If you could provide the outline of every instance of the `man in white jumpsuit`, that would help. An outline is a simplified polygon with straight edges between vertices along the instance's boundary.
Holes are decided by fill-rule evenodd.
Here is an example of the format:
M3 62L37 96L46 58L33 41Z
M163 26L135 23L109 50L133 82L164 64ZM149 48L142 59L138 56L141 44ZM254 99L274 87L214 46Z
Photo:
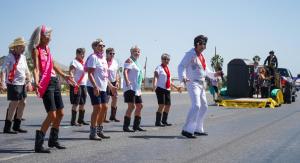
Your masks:
M206 65L205 59L202 53L206 48L207 37L200 35L194 38L194 48L187 52L184 57L180 63L178 67L178 76L180 81L186 84L189 95L191 99L192 105L190 109L185 123L181 134L188 138L196 138L196 136L207 136L208 134L204 132L203 123L204 117L208 107L206 97L205 89L204 84L206 76L212 79L216 78L217 76L221 76L222 72L221 71L215 72L210 71Z

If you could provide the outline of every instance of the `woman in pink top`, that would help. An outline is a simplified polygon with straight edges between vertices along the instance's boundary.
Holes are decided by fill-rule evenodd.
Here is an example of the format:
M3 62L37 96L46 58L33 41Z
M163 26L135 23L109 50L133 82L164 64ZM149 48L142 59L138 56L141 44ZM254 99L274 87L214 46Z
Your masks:
M34 78L37 96L38 95L41 99L42 97L45 108L47 112L47 117L43 122L40 130L36 130L35 147L35 152L40 153L50 153L49 149L43 148L43 144L45 135L50 125L52 125L48 142L48 147L55 147L58 149L65 149L65 147L58 142L58 136L60 123L62 119L64 114L63 109L64 107L61 95L60 85L57 76L57 74L61 75L65 80L74 83L74 81L57 66L53 63L53 59L50 52L48 45L51 39L51 29L43 25L36 28L31 37L29 46L28 50L32 52L32 56L34 68Z

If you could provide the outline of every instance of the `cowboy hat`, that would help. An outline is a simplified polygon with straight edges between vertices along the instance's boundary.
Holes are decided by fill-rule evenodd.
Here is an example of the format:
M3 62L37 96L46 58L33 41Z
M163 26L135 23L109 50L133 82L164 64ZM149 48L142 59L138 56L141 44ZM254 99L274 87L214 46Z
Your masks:
M14 48L12 47L23 45L21 46L26 46L26 42L23 37L19 37L15 39L14 40L9 46L9 49Z

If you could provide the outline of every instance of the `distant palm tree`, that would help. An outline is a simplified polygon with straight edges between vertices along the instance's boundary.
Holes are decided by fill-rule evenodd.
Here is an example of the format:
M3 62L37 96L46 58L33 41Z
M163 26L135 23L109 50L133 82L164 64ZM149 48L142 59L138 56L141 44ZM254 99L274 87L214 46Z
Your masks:
M213 58L212 56L211 63L211 67L215 70L221 70L222 69L224 60L223 57L217 54L215 54Z

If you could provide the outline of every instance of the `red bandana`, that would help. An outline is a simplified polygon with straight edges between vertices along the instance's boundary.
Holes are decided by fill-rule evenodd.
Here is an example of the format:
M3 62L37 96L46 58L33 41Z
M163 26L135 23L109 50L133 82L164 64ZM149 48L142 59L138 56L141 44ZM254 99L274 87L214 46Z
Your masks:
M77 61L83 65L84 65L84 61L82 59L78 59L76 58Z
M203 56L201 52L200 55L198 57L202 65L204 70L206 70L206 64L204 56Z
M18 63L20 59L21 55L13 55L15 59L15 64L14 62L13 68L9 73L8 77L8 81L10 81L12 83L14 79L16 70L17 68Z
M166 88L169 89L171 85L170 77L170 73L169 69L167 65L163 65L162 63L161 67L162 66L164 70L167 75L167 77Z

